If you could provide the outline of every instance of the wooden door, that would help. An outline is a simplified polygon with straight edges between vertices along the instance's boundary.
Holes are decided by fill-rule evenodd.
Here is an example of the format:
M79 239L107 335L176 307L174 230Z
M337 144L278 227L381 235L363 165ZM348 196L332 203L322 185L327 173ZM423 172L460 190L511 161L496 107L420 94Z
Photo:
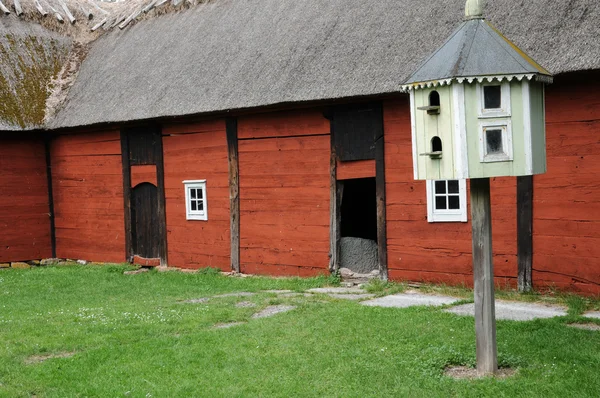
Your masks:
M164 178L161 129L155 126L144 126L124 129L121 134L123 170L126 238L126 248L128 260L141 265L166 265L166 236Z

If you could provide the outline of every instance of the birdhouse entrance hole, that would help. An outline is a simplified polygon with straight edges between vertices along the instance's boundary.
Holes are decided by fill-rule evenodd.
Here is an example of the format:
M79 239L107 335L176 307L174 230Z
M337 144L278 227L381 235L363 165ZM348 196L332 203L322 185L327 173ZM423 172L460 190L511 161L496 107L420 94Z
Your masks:
M349 269L357 274L367 274L379 268L379 262L377 240L377 216L376 183L375 178L362 178L339 181L343 186L343 192L341 200L340 251L341 260L340 267Z
M431 107L435 107L435 106L439 107L440 105L440 97L438 92L436 91L432 91L429 96L429 106Z
M440 138L436 136L432 138L431 143L431 152L433 153L437 153L438 151L441 155L442 149L442 142Z

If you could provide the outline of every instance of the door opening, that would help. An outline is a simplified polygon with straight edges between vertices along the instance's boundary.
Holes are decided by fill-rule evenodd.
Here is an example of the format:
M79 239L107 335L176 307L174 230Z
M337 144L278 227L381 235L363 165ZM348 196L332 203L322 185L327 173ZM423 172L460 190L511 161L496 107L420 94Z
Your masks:
M340 228L341 236L341 256L340 267L348 269L357 274L369 274L379 270L379 261L377 239L377 217L376 178L363 178L340 181L343 185L343 196L341 202L341 224Z

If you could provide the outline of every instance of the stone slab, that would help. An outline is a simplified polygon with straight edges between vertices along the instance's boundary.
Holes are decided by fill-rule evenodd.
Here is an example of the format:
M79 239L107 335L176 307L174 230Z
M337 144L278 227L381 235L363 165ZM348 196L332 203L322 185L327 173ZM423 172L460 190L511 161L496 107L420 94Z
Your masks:
M364 293L366 294L329 294L329 296L336 299L340 299L357 301L372 298L376 296L373 294Z
M213 296L212 298L217 298L236 297L248 297L253 296L257 293L247 292L235 292L231 293L227 293Z
M11 264L11 268L20 269L27 269L32 267L28 264L24 262L12 262Z
M245 322L231 322L229 323L222 323L216 324L212 327L215 329L226 329L241 325L245 324Z
M10 268L10 263L0 263L0 268Z
M544 304L497 301L496 302L495 309L496 315L496 319L501 320L527 321L537 319L543 319L567 315L566 311L563 307L543 305ZM474 304L470 303L447 309L446 312L464 316L474 316Z
M359 288L353 287L328 287L324 288L315 288L307 290L309 293L332 294L358 294L365 293L365 291Z
M569 327L585 330L596 331L600 331L600 325L593 323L581 324L577 323L568 324Z
M378 298L371 300L361 302L362 305L380 307L406 308L416 306L439 306L452 304L460 300L454 297L437 295L411 294L409 293L401 293Z
M269 306L262 310L252 315L252 318L255 319L270 317L280 313L282 313L290 311L296 308L296 306L284 305L275 305L273 306Z
M582 315L585 317L591 318L600 319L600 311L590 311L585 313Z
M236 306L238 308L248 308L255 307L256 305L255 303L247 301L241 301L243 302L236 303L235 307Z
M267 293L280 294L284 294L293 293L293 291L291 290L279 290L276 289L272 290L265 290L261 292Z

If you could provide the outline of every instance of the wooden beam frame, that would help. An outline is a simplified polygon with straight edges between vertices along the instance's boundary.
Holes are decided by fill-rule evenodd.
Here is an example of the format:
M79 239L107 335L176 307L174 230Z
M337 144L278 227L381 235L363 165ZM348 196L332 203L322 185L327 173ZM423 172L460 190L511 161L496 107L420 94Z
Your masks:
M160 245L159 251L162 266L168 266L168 260L167 236L166 223L166 202L164 182L163 142L162 129L159 125L152 128L157 137L156 156L156 168L158 197L158 220L160 221L158 226L160 239L159 243Z
M55 216L53 194L52 168L51 159L50 142L50 138L46 137L44 140L45 151L46 169L47 179L48 201L49 210L50 228L51 252L52 258L56 258L56 239Z
M533 189L533 176L522 176L517 178L517 246L518 268L518 288L519 292L530 292L533 288L532 272L533 264Z
M340 268L341 248L341 205L343 197L343 189L344 187L343 182L337 182L337 160L338 158L335 151L335 145L333 139L333 125L331 128L331 143L330 166L330 236L329 271L333 274L337 274Z
M387 247L386 211L386 190L385 167L385 145L384 136L383 134L376 140L376 190L377 212L377 235L380 276L382 280L388 281Z
M239 168L238 149L237 122L237 118L226 118L226 132L228 148L229 180L230 204L230 238L231 252L230 257L232 270L236 272L241 272L240 259L240 211L239 188Z
M131 262L133 257L133 251L132 244L133 236L131 218L131 180L129 154L129 145L127 135L122 129L120 134L121 142L122 168L123 186L124 212L125 251L125 258L127 262Z

